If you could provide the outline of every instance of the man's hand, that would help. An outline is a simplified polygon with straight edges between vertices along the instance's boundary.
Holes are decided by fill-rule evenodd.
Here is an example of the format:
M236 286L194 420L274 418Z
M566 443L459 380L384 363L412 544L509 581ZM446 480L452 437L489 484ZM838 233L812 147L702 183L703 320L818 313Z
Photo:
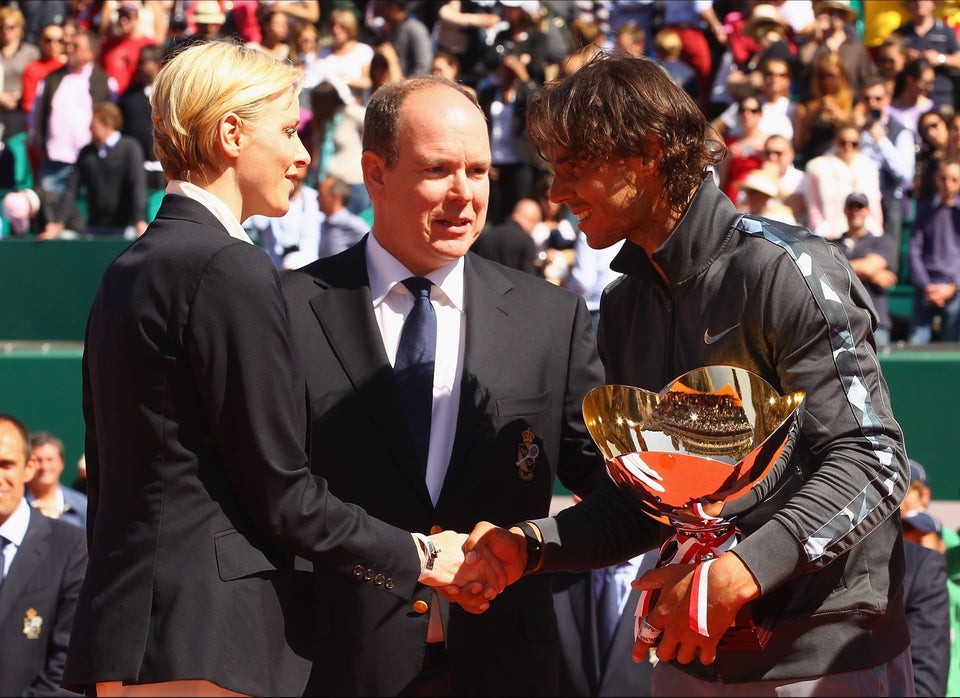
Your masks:
M483 601L489 601L522 576L526 563L526 540L521 530L516 528L508 530L498 527L488 522L483 521L478 523L462 545L462 550L465 560L465 570L464 575L468 577L474 566L488 569L490 574L495 575L499 584L492 595L490 585L483 592ZM476 613L483 612L490 605L477 599L478 591L475 585L465 585L456 581L452 584L436 590L450 600L458 603L468 611ZM475 598L464 598L465 595Z
M950 283L930 283L925 288L925 294L927 302L935 306L940 308L944 307L949 300L953 298L957 291L957 285Z
M506 575L503 567L496 557L482 558L475 553L465 554L463 550L467 535L452 531L445 531L428 537L439 553L433 560L431 568L423 571L419 578L420 582L433 588L450 601L458 603L467 611L473 613L483 613L489 606L489 601L496 597L506 585Z
M521 530L515 527L508 530L481 520L475 527L468 537L464 545L465 553L475 552L481 557L488 560L496 559L500 563L505 575L505 585L512 584L522 576L527 562L526 538Z
M656 653L660 661L675 660L686 665L698 656L703 665L715 662L717 644L725 631L733 625L738 611L747 602L759 596L759 588L753 577L737 556L728 552L711 564L707 572L706 615L708 636L704 636L691 627L691 596L695 565L676 564L650 570L632 583L633 588L659 591L656 602L646 618L648 624L663 630ZM638 638L633 651L634 662L647 660L650 646L658 641L646 642Z

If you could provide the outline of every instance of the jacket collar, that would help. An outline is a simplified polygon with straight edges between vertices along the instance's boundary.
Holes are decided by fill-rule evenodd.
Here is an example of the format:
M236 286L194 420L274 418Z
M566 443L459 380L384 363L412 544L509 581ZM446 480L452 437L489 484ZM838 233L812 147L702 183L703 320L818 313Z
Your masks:
M678 286L697 275L715 259L722 245L729 239L732 225L740 214L734 205L715 183L710 173L701 184L688 207L667 240L653 252L653 258L669 279L671 285ZM660 277L643 248L627 240L621 251L610 264L614 271L640 277Z

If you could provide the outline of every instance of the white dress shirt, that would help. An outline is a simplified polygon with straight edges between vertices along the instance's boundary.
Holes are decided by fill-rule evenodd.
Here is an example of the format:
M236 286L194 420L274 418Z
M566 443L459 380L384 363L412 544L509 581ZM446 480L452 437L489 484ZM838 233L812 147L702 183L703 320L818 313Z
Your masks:
M434 285L430 293L437 320L437 346L434 375L432 416L426 482L432 501L436 504L442 487L451 454L458 415L465 338L463 273L464 263L462 258L425 275ZM369 235L366 249L366 259L374 312L380 330L386 353L392 365L395 361L400 336L405 318L413 308L413 297L401 282L414 274L410 271L379 244L375 235Z
M4 565L3 573L0 578L6 578L13 560L19 548L22 544L28 527L31 514L31 508L23 498L20 503L17 508L0 526L0 536L9 541L0 551L0 558Z
M164 193L185 196L201 204L209 210L226 229L231 237L253 244L249 236L226 203L210 192L183 180L170 180Z

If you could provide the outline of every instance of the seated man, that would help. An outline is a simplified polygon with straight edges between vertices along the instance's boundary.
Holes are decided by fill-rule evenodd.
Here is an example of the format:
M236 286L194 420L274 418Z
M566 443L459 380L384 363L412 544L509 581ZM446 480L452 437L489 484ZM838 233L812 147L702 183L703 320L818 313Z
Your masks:
M28 484L26 499L31 506L50 518L61 519L85 530L87 514L87 496L73 489L61 486L60 479L64 469L64 448L62 440L47 431L37 431L30 436L31 458L33 462L34 473Z

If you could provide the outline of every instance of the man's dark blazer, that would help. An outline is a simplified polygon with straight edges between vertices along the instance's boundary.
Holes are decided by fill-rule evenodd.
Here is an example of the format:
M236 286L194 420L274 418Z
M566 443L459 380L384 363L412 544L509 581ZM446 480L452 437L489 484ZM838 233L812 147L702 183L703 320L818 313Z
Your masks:
M649 661L634 664L633 659L635 613L640 591L632 589L627 599L606 660L602 659L598 641L598 624L592 571L575 573L557 573L554 577L554 602L560 633L561 654L559 695L583 697L596 696L649 696L652 665ZM638 570L638 576L652 565L648 564Z
M537 274L536 262L538 249L533 239L514 219L510 219L482 233L471 248L473 252L485 258L531 274Z
M313 578L296 572L295 555L306 556L357 589L358 595L412 598L422 566L411 534L367 517L361 509L330 497L325 483L311 476L304 448L306 435L305 382L290 353L288 321L276 268L263 249L231 237L209 210L186 196L166 195L151 226L106 269L88 318L82 367L82 405L86 426L89 564L80 597L63 681L70 687L115 680L143 683L205 678L223 687L252 695L299 695L306 685L315 637L324 633L326 622L297 580Z
M906 564L906 574L904 580L904 600L911 639L910 648L917 696L945 696L950 665L950 607L945 556L939 552L910 541L904 540L904 553Z
M25 537L0 588L0 696L38 695L76 695L60 687L77 600L87 561L86 543L83 530L71 524L46 517L32 508Z
M152 111L144 83L138 81L130 84L117 100L117 105L120 109L123 119L122 133L136 139L140 144L146 160L155 160L153 145Z
M367 238L344 252L282 275L297 351L305 357L311 421L310 456L314 471L328 480L332 493L401 528L428 533L437 527L469 532L480 519L503 525L549 513L556 475L572 491L587 492L607 477L582 420L582 400L587 391L604 382L589 315L581 297L546 281L467 253L464 271L465 341L458 420L446 478L435 507L414 458L413 448L374 311L365 260ZM549 575L530 575L507 588L482 615L474 615L440 601L449 661L457 695L556 695L559 646ZM316 573L331 631L318 656L311 693L334 695L397 695L417 674L423 664L428 614L417 614L408 601L360 596L360 586L322 570ZM516 463L525 434L541 451L528 481ZM422 586L416 598L431 603L431 591Z

